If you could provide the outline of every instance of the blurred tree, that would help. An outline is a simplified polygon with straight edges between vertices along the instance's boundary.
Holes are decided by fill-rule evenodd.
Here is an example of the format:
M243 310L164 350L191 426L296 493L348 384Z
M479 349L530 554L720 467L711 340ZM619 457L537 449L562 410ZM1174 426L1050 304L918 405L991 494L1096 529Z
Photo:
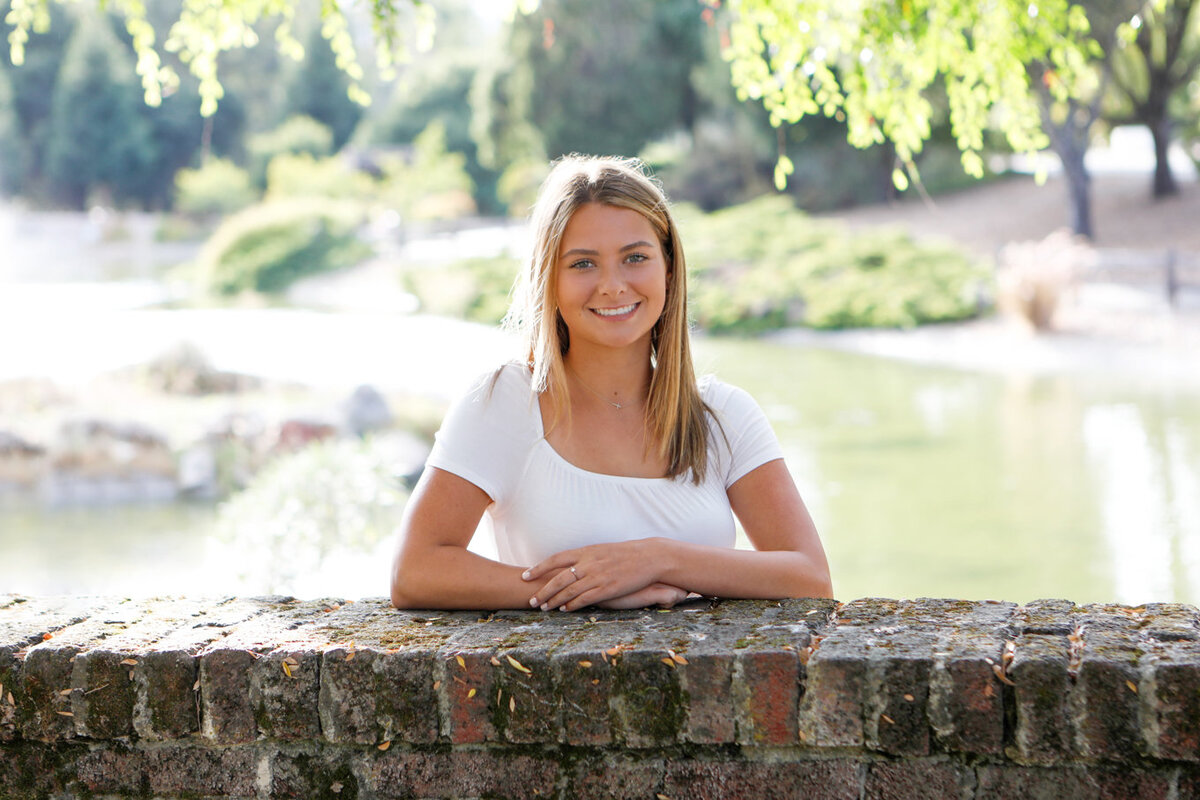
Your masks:
M93 192L100 191L119 203L138 198L157 154L132 68L132 60L104 17L94 14L79 21L69 41L53 93L47 141L45 170L53 198L71 208L83 209Z
M1113 72L1116 107L1107 117L1112 124L1143 124L1150 130L1154 142L1156 162L1152 185L1153 196L1157 198L1178 193L1178 185L1169 165L1168 154L1175 126L1182 121L1185 126L1190 120L1183 114L1189 107L1187 94L1192 83L1200 77L1200 0L1153 0L1134 21L1132 36L1120 40Z
M288 117L299 115L311 117L329 128L333 135L332 146L334 151L338 151L347 143L362 117L363 106L349 97L350 80L346 73L337 66L336 57L323 38L319 24L313 24L304 49L305 59L293 70L287 85L284 115Z
M647 142L680 127L690 129L696 118L697 98L689 76L703 56L701 6L693 0L659 0L653 3L625 0L597 3L586 0L543 0L535 12L515 18L510 29L505 65L495 73L493 85L476 96L490 107L482 109L481 137L499 142L501 149L529 146L529 126L538 132L544 154L552 158L572 151L636 155ZM505 163L530 154L510 151L497 154L497 161Z
M20 173L22 169L19 128L13 89L6 71L0 70L0 195L16 192L20 184Z

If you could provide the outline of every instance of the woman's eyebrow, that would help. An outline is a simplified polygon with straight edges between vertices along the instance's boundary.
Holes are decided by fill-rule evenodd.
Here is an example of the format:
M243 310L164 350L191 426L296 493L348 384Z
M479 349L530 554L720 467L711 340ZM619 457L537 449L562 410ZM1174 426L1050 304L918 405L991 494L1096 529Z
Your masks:
M565 252L560 255L560 259L576 255L599 255L599 251L583 248L573 248ZM652 243L645 241L637 241L621 247L618 252L624 252L643 247L652 247Z

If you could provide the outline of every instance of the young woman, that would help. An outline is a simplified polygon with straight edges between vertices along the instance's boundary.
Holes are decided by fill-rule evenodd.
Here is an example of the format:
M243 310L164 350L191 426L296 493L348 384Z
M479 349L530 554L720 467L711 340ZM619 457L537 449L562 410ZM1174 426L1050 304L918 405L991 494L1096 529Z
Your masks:
M739 598L832 597L828 565L815 528L783 460L781 449L763 413L745 392L715 380L694 377L686 319L686 268L683 249L665 197L636 160L576 156L559 160L544 184L534 211L535 250L520 279L509 320L523 333L527 362L504 365L450 409L404 516L392 577L391 598L396 608L534 608L572 611L591 605L614 608L673 605L691 594ZM495 533L499 562L472 553L466 548L484 516ZM755 550L734 550L736 514Z

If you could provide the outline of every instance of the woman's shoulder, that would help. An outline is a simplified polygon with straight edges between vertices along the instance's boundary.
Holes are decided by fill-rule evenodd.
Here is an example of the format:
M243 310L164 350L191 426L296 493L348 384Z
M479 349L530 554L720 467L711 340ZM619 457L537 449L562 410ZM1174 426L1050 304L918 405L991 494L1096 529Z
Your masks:
M530 370L524 365L515 361L505 363L477 376L461 398L460 404L492 408L497 406L515 411L529 406L533 400Z
M737 386L725 382L710 374L705 374L698 379L697 384L701 398L709 408L716 412L726 414L743 412L748 408L755 408L757 404L751 395L746 391Z

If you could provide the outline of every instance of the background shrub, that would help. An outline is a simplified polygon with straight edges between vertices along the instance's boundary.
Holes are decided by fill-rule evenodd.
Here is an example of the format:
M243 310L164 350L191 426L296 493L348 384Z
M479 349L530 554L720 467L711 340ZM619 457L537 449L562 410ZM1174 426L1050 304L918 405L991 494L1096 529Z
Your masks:
M175 177L176 197L175 207L179 211L194 215L228 214L249 206L259 198L253 186L248 172L229 160L218 158L211 158L198 169L181 169Z

